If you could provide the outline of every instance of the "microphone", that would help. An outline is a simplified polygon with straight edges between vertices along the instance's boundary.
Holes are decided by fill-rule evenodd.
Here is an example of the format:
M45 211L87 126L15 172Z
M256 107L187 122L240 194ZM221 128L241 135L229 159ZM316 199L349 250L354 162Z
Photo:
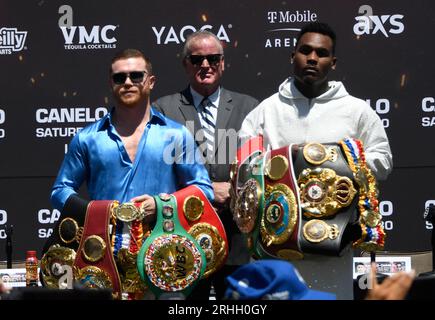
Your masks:
M12 239L13 229L13 225L11 225L6 227L6 250L7 264L7 268L10 269L12 268Z

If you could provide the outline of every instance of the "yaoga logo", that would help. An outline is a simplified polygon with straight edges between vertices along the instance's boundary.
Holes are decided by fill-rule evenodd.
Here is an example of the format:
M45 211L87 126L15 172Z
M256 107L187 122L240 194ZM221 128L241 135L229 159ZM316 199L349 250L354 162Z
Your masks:
M0 55L12 54L12 52L18 52L23 50L25 42L27 35L27 31L20 31L16 28L12 28L2 27L0 30Z
M186 25L177 30L173 26L169 27L165 26L157 27L153 26L152 29L153 32L156 37L156 43L160 45L162 44L165 45L172 43L179 44L185 41L188 35L198 30L198 29L191 25ZM199 30L207 30L216 34L216 35L221 41L230 42L230 40L226 28L222 25L216 28L211 25L204 25L199 28ZM229 29L233 28L230 23L227 27Z
M5 122L5 111L2 109L0 109L0 125L4 124ZM1 128L0 129L0 139L5 137L5 130Z
M51 210L47 209L40 209L38 212L38 222L43 225L51 224L51 225L58 221L60 217L60 211L56 209ZM45 228L39 228L38 231L38 237L41 238L48 238L53 232L53 228L47 228L49 227Z
M435 111L435 98L433 97L424 97L422 100L421 105L422 111L428 113L434 113ZM429 116L425 117L422 117L421 123L422 122L422 127L431 127L435 125L435 116Z
M59 18L58 24L65 41L64 48L68 50L95 49L109 49L116 48L117 39L115 37L115 32L118 26L110 24L102 26L94 25L91 27L73 25L73 10L71 6L67 5L62 5L59 9L59 13L63 15Z
M388 118L385 118L388 113L389 113L390 109L390 103L389 99L381 98L376 100L366 99L366 101L376 112L381 118L382 123L384 127L384 128L388 128L390 126L390 122Z
M405 27L402 21L404 16L400 14L396 14L392 15L363 15L355 17L356 22L353 28L353 33L360 36L363 35L371 35L381 33L388 38L390 34L399 34L403 32Z
M5 225L7 222L7 211L3 209L0 209L0 226L3 225ZM0 239L6 239L6 230L4 229L0 229Z
M293 47L296 45L296 36L300 29L299 25L310 22L314 22L318 20L318 16L317 13L310 10L298 10L294 11L268 11L266 15L267 22L270 24L275 25L279 24L279 28L274 28L266 31L267 33L273 35L267 37L265 41L265 48ZM297 22L298 27L293 26ZM293 36L288 36L293 33Z

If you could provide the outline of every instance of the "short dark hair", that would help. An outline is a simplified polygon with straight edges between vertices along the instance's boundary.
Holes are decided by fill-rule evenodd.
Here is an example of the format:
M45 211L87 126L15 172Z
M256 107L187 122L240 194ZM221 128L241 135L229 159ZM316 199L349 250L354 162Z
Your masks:
M213 33L207 30L199 30L189 35L186 40L185 43L182 54L182 59L184 60L187 56L191 54L192 50L191 48L193 43L196 41L206 38L210 38L214 39L216 43L219 48L219 53L222 54L224 53L222 44L219 38Z
M332 28L326 23L320 22L311 22L303 27L298 34L297 37L296 47L297 47L300 39L305 33L309 33L309 32L322 34L331 38L332 42L332 54L335 54L336 40L336 34Z
M116 61L131 58L143 58L146 63L146 70L150 76L151 74L152 76L152 65L150 59L145 56L140 50L136 49L129 48L118 52L114 56L111 61L111 66L115 63ZM110 73L112 73L112 67L111 67L110 68Z

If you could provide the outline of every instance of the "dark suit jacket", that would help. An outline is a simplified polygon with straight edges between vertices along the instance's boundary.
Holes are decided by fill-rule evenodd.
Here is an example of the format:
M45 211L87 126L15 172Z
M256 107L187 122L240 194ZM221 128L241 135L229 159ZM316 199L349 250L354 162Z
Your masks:
M237 148L237 135L243 121L247 114L258 105L258 100L250 96L234 92L221 88L218 110L215 129L215 161L205 164L211 180L214 182L228 182L230 178L230 165L235 159ZM205 148L204 140L196 133L202 128L198 114L193 102L189 87L181 92L159 98L152 105L156 110L162 113L166 116L186 126L195 138L195 140L201 149ZM232 219L232 215L228 208L219 211L219 215L226 229L228 240L233 247L232 250L239 250L231 240L232 234L239 233L237 227ZM231 262L233 254L230 253L229 264L237 264Z

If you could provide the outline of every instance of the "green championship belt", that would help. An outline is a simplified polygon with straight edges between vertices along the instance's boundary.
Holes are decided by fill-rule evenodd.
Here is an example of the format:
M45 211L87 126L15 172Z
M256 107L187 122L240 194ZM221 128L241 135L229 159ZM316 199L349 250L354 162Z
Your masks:
M263 157L259 156L252 161L252 168L247 175L247 180L243 185L236 200L234 219L242 234L244 234L247 240L247 245L251 254L252 255L258 258L264 256L259 250L258 240L259 242L260 220L257 213L263 212L264 204L264 198L263 194L264 190L264 180L262 175L263 169Z
M176 200L174 196L167 194L162 194L154 197L156 204L157 220L154 229L141 248L137 260L137 265L140 276L151 289L157 298L164 293L180 293L187 296L202 277L206 268L206 258L204 253L200 246L197 242L181 225L178 218L178 213Z

